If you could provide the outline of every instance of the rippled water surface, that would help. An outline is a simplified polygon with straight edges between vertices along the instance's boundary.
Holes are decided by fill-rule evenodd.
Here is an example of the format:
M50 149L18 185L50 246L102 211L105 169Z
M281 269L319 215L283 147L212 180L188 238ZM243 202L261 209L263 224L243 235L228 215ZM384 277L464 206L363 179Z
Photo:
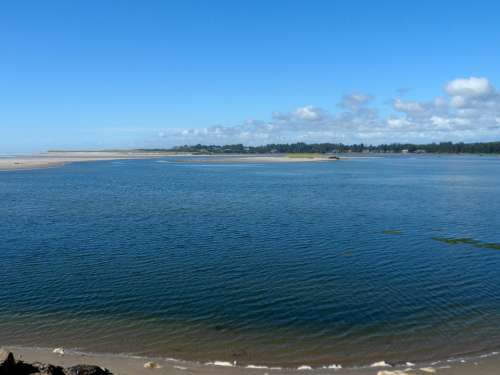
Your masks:
M63 346L98 352L120 352L173 357L199 361L223 360L282 366L339 364L360 365L382 359L396 361L435 359L499 349L500 341L500 157L426 156L352 159L329 163L225 164L176 163L174 159L76 163L59 168L0 173L0 345Z

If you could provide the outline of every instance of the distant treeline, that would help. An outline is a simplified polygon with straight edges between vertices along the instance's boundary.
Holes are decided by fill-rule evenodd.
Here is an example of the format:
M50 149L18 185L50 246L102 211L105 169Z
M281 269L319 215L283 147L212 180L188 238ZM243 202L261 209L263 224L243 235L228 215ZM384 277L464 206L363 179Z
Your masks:
M391 144L371 145L359 144L347 145L340 143L317 143L309 144L303 143L281 144L271 144L260 146L245 146L242 144L218 145L188 145L180 146L169 149L142 149L138 151L152 151L185 152L199 154L251 154L274 153L335 153L358 152L389 153L464 153L489 154L496 153L500 154L500 142L464 143L442 142L443 143L419 144L403 144L395 143Z

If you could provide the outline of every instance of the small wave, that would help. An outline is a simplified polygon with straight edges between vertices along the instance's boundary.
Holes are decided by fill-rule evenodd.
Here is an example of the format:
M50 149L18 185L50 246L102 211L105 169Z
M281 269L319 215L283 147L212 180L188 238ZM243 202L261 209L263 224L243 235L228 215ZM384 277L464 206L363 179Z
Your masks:
M215 361L211 362L207 362L206 365L218 366L223 367L234 367L236 366L236 362L233 363L225 361Z
M372 367L392 367L392 365L384 361L380 361L378 362L373 363L369 366Z
M303 365L301 366L300 366L296 369L299 370L312 370L312 367L307 365Z
M500 353L495 351L493 352L484 354L479 357L481 358L486 358L498 355Z
M337 370L338 369L342 369L342 365L336 364L331 364L333 365L323 366L322 369L333 369Z
M165 357L167 358L163 358L167 361L178 362L183 362L179 359L169 357Z

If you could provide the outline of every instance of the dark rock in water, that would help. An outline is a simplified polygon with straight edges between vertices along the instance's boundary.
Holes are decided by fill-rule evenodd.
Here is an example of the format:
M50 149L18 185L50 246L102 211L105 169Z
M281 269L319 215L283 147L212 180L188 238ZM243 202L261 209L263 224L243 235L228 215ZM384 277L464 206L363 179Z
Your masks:
M0 350L0 375L28 375L40 372L39 371L38 367L25 363L21 361L16 361L13 354L4 350Z
M98 366L88 365L75 365L77 366L73 366L66 369L66 374L69 375L109 375L111 374L108 369L104 369Z
M3 351L5 350L0 350L0 375L4 375L13 374L15 370L16 364L13 354L11 352Z
M27 375L34 374L40 372L40 370L37 366L23 362L24 361L17 361L15 365L15 371L11 374L20 375ZM59 374L54 374L57 375Z
M0 349L0 375L111 375L111 373L106 369L97 366L87 365L78 365L65 369L59 366L57 366L36 362L32 364L26 363L22 361L16 361L12 353Z
M65 375L64 369L62 367L49 364L34 363L36 364L32 364L38 368L38 373L39 373L43 375Z

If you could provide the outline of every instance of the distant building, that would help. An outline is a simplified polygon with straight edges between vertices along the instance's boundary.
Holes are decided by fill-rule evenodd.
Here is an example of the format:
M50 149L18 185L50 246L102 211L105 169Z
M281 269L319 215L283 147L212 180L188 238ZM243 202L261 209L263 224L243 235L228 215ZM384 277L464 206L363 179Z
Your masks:
M409 153L409 150L407 149L403 149L402 148L401 153L405 154Z

